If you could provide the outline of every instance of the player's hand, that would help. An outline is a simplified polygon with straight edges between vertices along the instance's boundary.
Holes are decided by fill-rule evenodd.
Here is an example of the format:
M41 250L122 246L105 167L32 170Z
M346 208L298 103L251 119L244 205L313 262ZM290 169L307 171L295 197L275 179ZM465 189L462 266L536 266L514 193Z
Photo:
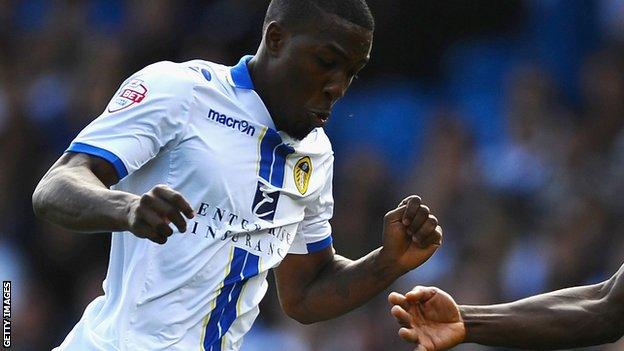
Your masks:
M187 228L186 221L182 215L189 219L194 217L194 213L192 208L187 201L180 193L165 185L157 185L148 192L130 202L128 206L128 230L138 237L145 238L160 244L166 243L168 237L173 234L173 229L168 225L172 222L180 232L185 232Z
M389 295L388 300L392 306L391 313L400 325L399 336L406 341L417 344L415 351L431 351L446 350L462 342L465 338L465 327L458 307L452 297L442 290L432 287L417 286L405 295L393 292Z
M404 199L397 208L387 213L384 217L384 232L383 247L380 253L387 259L404 272L406 272L417 267L429 259L442 243L442 229L438 224L437 218L431 214L429 208L422 204L420 197L413 195Z

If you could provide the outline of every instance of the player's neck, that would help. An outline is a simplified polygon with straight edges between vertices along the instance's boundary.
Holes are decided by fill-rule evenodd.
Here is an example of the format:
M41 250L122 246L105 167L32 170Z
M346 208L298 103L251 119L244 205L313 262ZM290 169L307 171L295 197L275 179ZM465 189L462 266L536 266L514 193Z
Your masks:
M270 76L269 71L261 58L260 53L257 53L247 64L248 70L254 85L254 89L260 97L274 122L275 126L279 131L279 121L276 120L275 113L272 103L270 91L272 91Z

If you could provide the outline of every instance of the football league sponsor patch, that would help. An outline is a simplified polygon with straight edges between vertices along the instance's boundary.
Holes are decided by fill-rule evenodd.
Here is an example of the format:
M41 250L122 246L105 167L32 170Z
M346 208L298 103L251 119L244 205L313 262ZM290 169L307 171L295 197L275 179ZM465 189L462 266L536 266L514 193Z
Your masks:
M143 81L138 79L132 79L127 83L122 86L119 90L116 96L112 99L107 108L108 112L111 113L119 111L127 108L131 106L139 103L143 101L147 95L148 90Z

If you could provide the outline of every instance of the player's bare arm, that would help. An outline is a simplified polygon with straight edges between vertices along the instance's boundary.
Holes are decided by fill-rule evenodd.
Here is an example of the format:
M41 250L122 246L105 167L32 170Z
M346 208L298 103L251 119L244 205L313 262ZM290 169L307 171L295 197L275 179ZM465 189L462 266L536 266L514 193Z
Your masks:
M436 219L417 196L409 196L397 208L387 213L384 218L383 246L356 261L334 254L332 247L316 253L304 255L287 255L275 272L281 304L288 315L302 323L311 323L332 318L345 313L361 305L384 289L400 276L424 263L436 250L442 242L442 231Z
M129 231L139 237L163 244L174 231L168 226L171 222L182 232L186 231L186 222L182 215L192 219L193 210L183 196L167 186L159 185L141 196L121 191L109 190L110 186L118 182L118 177L114 168L108 161L92 156L80 153L65 153L51 168L41 180L33 195L33 206L36 214L40 217L70 230L83 232Z
M615 342L624 335L624 265L610 279L598 284L569 288L531 297L510 303L484 306L458 306L448 294L436 288L417 287L405 295L393 293L388 297L392 306L392 313L402 327L398 333L404 340L418 344L417 350L443 350L462 342L497 346L536 349L563 349Z

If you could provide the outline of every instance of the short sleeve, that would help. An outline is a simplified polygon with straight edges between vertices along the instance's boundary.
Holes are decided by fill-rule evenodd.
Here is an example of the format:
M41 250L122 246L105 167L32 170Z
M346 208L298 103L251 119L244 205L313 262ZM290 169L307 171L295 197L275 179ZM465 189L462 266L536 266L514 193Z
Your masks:
M295 254L304 254L318 252L332 245L332 230L330 222L329 222L333 215L334 202L332 191L333 167L333 155L328 162L325 183L319 194L317 199L310 205L305 210L304 218L299 225L295 240L289 252Z
M102 114L81 131L66 151L85 153L105 159L111 163L117 171L120 180L138 169L155 156L163 149L175 144L181 140L185 128L188 123L190 106L193 100L194 82L191 76L179 65L172 62L159 62L143 69L124 81Z

